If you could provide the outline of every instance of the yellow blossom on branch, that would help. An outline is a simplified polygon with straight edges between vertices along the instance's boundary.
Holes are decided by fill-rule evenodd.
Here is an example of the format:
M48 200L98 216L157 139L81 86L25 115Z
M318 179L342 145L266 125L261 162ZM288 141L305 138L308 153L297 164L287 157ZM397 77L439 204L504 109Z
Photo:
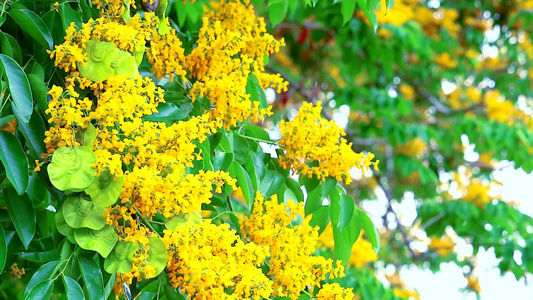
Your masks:
M320 100L314 107L311 103L304 103L300 109L298 115L292 121L280 123L281 139L279 143L286 154L279 158L280 166L307 177L316 176L320 179L324 179L327 177L333 177L339 180L344 180L348 185L352 180L349 172L353 167L366 171L372 164L376 169L379 161L372 162L374 154L355 153L351 148L351 143L348 143L343 137L345 132L332 121L324 120L320 114L322 109Z

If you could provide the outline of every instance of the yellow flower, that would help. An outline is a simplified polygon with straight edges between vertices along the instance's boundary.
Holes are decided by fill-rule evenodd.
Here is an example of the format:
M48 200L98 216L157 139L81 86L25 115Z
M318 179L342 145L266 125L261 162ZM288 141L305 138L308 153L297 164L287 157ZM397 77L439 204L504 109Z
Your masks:
M352 180L349 172L351 168L358 168L364 171L368 170L372 163L376 168L379 161L372 162L374 154L355 153L351 148L351 143L348 143L346 139L342 138L345 134L343 130L337 126L334 122L325 120L320 116L321 110L321 102L319 101L315 107L309 103L304 103L300 109L298 115L292 121L280 123L281 139L279 143L286 154L279 158L280 166L307 177L315 176L322 180L328 177L333 177L339 180L344 180L348 185Z

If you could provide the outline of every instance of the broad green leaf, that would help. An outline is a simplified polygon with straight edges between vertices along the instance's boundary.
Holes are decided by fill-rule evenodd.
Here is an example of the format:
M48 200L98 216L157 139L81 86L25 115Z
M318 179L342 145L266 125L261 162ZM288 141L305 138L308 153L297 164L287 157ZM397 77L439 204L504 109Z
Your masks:
M85 299L85 296L81 287L78 282L77 282L73 279L67 276L63 276L63 281L66 293L67 299Z
M115 178L110 173L108 169L104 169L100 174L100 175L96 177L94 181L85 191L91 198L95 206L105 208L114 204L118 199L121 193L124 181L124 177Z
M311 191L307 193L307 201L306 199L304 210L305 208L305 214L308 215L312 214L323 205L323 200L322 193L323 185L321 184L315 188Z
M371 220L365 212L359 209L358 214L359 218L368 240L369 240L373 247L375 252L378 253L378 252L380 248L380 241L378 232L376 228Z
M81 274L84 281L84 285L87 290L87 295L89 300L99 300L104 299L104 289L103 278L101 270L99 265L92 259L85 257L80 257L79 262Z
M347 23L352 17L355 10L356 4L356 0L343 0L341 3L341 11L343 18L343 25Z
M227 170L234 160L233 159L233 155L232 153L228 153L221 151L217 151L214 158L213 163L213 170L217 171L220 170Z
M33 110L32 93L27 76L17 62L12 58L4 54L0 54L0 66L3 68L6 81L15 107L15 114L20 122L28 123L30 119Z
M130 271L133 265L134 257L135 252L137 251L138 247L134 242L128 241L119 241L115 246L112 252L106 258L104 262L104 268L107 272L111 274L116 273L126 273Z
M344 230L351 220L351 219L354 214L355 205L354 200L350 197L346 195L341 195L339 203L340 209L339 220L339 224L338 224L340 231Z
M90 40L85 43L86 48L84 52L88 57L88 61L83 65L80 63L77 64L78 69L83 77L97 82L105 80L114 74L114 70L111 66L111 64L119 52L120 51L112 42L103 42L92 40Z
M248 76L248 79L246 87L246 92L251 95L250 96L250 100L253 101L257 101L260 103L260 107L262 108L266 108L269 106L268 105L265 94L256 76L252 73Z
M18 64L22 64L22 52L20 47L17 41L10 35L6 33L1 33L0 36L0 41L1 53L6 55L14 59Z
M331 206L327 205L326 206L322 206L315 210L312 214L312 218L309 224L313 227L318 226L319 228L319 235L323 232L330 221L330 207Z
M265 197L269 197L275 194L279 191L279 189L283 187L284 183L284 176L281 174L273 170L268 170L265 172L265 176L261 179L259 190Z
M64 3L59 6L59 13L61 17L63 28L63 32L64 30L65 32L72 22L73 23L79 28L81 28L82 22L81 16L80 16L79 12L73 9L72 8L68 3Z
M5 237L5 235L3 227L0 227L0 273L2 273L4 269L6 261L7 255L7 245Z
M0 130L0 160L2 163L6 172L7 177L12 184L19 195L24 193L27 187L29 179L28 162L27 158L18 139L12 134L6 131Z
M35 110L28 123L21 122L18 127L24 136L27 144L29 148L31 156L35 159L40 159L42 153L46 153L46 147L43 140L44 135L46 130L45 129L44 123L40 115Z
M48 104L47 95L48 89L43 79L38 76L39 75L33 74L29 74L28 77L29 82L33 97L36 102L43 112L48 108Z
M55 250L49 250L51 251L33 252L22 252L20 255L21 258L28 261L40 263L42 264L43 263L59 259L59 255L57 251Z
M105 208L96 206L94 204L87 195L81 196L83 195L74 194L67 197L63 204L62 210L65 221L71 228L87 228L95 230L100 230L106 225L106 217L102 214L105 212Z
M252 204L254 197L254 192L252 183L249 175L245 169L238 163L235 160L230 167L230 175L237 179L237 185L241 188L247 204L250 208Z
M234 148L234 153L233 151L235 161L236 161L240 164L244 164L250 155L250 147L246 139L236 134L232 135Z
M72 148L67 146L58 149L53 153L52 161L48 167L48 173L52 184L58 189L64 191L69 190L74 191L82 191L91 185L94 181L96 169L91 166L96 162L96 156L92 150L85 146L81 146Z
M33 205L27 194L18 195L16 191L11 187L9 186L4 189L4 195L9 215L15 227L17 233L25 248L27 249L34 236L36 227L36 218Z
M150 237L148 244L150 248L148 252L148 257L147 264L156 266L155 272L153 277L159 275L164 269L167 263L167 251L164 243L160 238L156 237Z
M8 13L15 21L19 25L22 30L28 34L38 42L42 46L47 49L51 50L53 47L53 42L52 37L48 28L38 15L33 12L29 10L23 9L12 9Z
M74 229L67 224L64 218L63 211L61 208L56 214L55 217L56 227L60 234L66 236L71 243L75 243L74 233Z
M268 9L270 23L273 28L275 26L285 19L285 17L288 11L288 0L269 0Z
M46 300L50 299L51 296L53 291L54 284L54 280L50 279L40 283L32 289L28 295L23 299L28 300Z
M250 124L248 124L244 125L245 134L243 135L256 138L263 140L270 141L270 137L268 133L262 128L258 126Z
M112 291L113 293L113 288L116 281L117 274L111 274L105 286L104 291L104 299L108 299Z
M169 230L174 231L180 226L186 225L187 222L191 222L194 225L198 225L202 224L203 220L200 212L194 212L192 217L186 213L180 213L168 219L165 223L165 228Z
M94 230L87 228L79 228L74 230L74 236L77 243L82 249L88 250L92 250L98 252L102 257L106 258L110 253L113 249L118 241L118 235L115 231L114 227L110 226L106 226L99 230Z
M39 268L33 275L29 281L26 287L24 295L25 297L39 284L46 281L54 276L58 269L60 261L53 261L45 264L40 267Z

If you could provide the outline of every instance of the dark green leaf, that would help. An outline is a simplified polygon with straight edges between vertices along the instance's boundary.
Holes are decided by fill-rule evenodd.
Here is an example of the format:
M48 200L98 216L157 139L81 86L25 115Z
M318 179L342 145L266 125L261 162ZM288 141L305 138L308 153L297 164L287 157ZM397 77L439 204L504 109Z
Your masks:
M264 178L262 178L259 186L259 190L265 197L269 197L277 193L282 186L283 188L284 182L284 176L281 174L273 170L266 170Z
M33 12L29 10L23 9L13 9L8 12L10 16L11 16L24 32L28 34L38 42L42 46L47 49L51 50L53 46L53 42L52 37L48 28L38 15Z
M99 300L104 299L104 290L103 279L100 267L98 265L95 261L89 258L85 257L81 257L79 260L81 273L86 287L89 300Z
M2 273L4 269L6 261L7 255L7 245L5 237L5 235L3 227L0 227L0 273Z
M11 94L16 109L15 114L20 121L25 123L29 122L33 109L32 94L27 76L22 69L13 58L3 54L0 54L0 64L3 68L5 73L5 78L8 84L8 88Z
M36 218L33 205L27 194L18 195L16 191L11 186L7 186L4 190L5 199L9 215L15 227L17 233L25 248L27 249L35 233L36 223Z
M338 226L341 231L344 230L351 220L351 219L354 214L355 205L354 200L350 197L346 195L341 195L339 203L340 209L339 222Z
M378 253L378 252L380 248L380 242L379 235L377 231L377 229L374 225L371 220L365 212L359 209L358 214L359 218L368 240L369 240L373 247L375 252Z
M54 281L50 279L40 283L32 289L28 295L23 299L27 300L46 300L50 299L53 290L54 282Z
M254 197L254 192L252 183L249 175L245 169L235 161L230 165L230 175L235 178L237 178L237 185L241 188L247 204L251 207Z
M58 270L59 261L53 261L45 264L40 267L33 275L27 285L25 291L24 295L26 296L39 284L51 278Z
M28 161L26 156L19 141L15 136L8 132L0 130L0 159L6 171L6 175L15 188L18 194L23 194L27 187L29 178Z
M262 108L266 108L269 106L268 105L265 94L256 76L252 73L248 76L248 79L246 87L246 92L251 95L250 96L250 100L255 101L259 101L260 103L260 107Z
M43 140L44 135L46 130L45 129L44 123L40 115L36 112L34 112L31 117L28 123L21 122L18 127L24 136L29 147L31 156L35 159L40 159L41 154L46 152L46 147Z
M15 39L13 37L6 33L1 33L0 35L0 39L1 53L13 58L18 64L22 64L22 54L21 49L19 45Z
M64 285L66 293L67 299L85 299L85 296L81 287L75 280L67 276L63 276Z
M48 89L43 79L38 76L39 75L33 74L29 74L28 77L28 81L29 79L30 86L34 99L42 110L44 111L48 108L48 104L47 95Z

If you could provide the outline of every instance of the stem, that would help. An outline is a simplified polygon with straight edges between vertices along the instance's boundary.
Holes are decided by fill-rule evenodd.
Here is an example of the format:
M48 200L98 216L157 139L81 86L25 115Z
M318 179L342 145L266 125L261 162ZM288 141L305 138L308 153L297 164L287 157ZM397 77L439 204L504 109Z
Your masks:
M143 222L144 226L145 225L154 232L160 237L161 237L160 235L153 227L150 223L148 219L144 216L142 214L139 209L132 205L132 206L139 216Z
M270 144L274 144L276 145L283 146L277 142L279 142L279 140L274 141L270 141L257 138L243 135L238 135L246 139L253 140L258 142L262 142Z

